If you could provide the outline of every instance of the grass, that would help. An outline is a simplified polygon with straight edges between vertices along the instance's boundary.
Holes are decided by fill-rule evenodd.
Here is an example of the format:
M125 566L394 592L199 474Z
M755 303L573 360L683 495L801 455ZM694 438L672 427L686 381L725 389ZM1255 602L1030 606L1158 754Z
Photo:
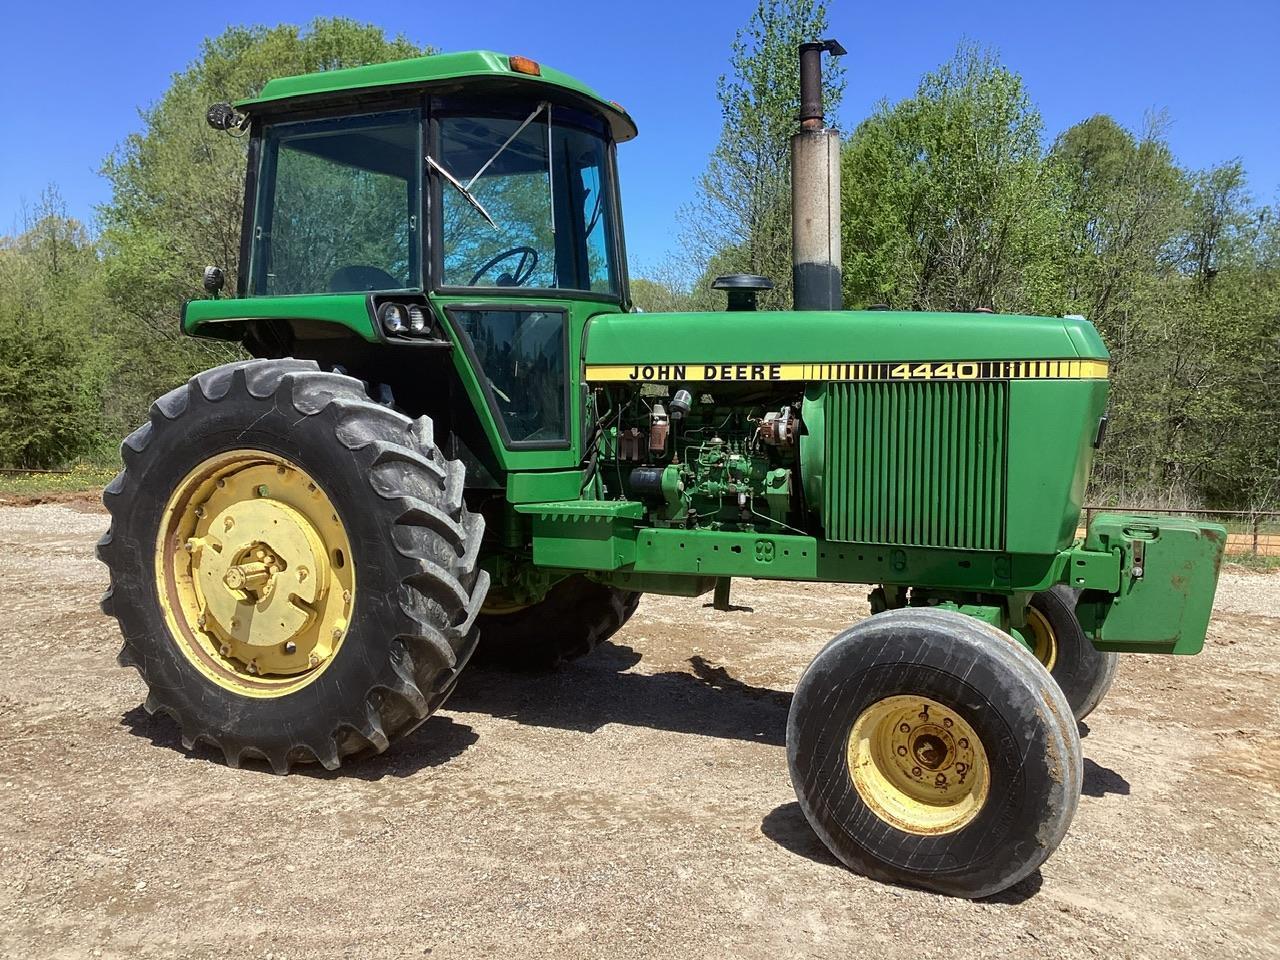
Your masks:
M68 473L0 473L0 498L7 496L43 496L84 492L97 494L115 475L119 468L80 463L72 467Z
M1255 556L1248 554L1226 555L1223 562L1258 572L1269 572L1280 571L1280 556Z

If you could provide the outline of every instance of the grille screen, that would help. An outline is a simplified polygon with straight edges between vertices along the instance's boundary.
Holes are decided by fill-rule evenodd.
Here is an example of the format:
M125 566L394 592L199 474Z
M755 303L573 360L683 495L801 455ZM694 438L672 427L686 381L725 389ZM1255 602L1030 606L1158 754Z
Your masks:
M996 550L1005 548L1005 523L1008 383L1003 381L831 382L826 387L825 419L826 448L823 514L826 538L838 541Z

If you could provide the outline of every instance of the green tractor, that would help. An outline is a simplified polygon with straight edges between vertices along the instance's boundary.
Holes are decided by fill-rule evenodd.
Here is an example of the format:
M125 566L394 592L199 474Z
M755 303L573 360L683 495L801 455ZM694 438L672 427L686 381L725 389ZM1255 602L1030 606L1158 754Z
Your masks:
M614 148L637 134L629 114L575 79L525 58L482 52L447 54L271 81L254 100L211 107L210 125L247 138L248 162L236 297L221 296L222 270L206 270L207 297L184 305L183 333L235 342L256 358L208 370L159 399L122 448L124 469L103 495L113 521L98 550L112 577L103 605L124 633L120 663L136 667L149 689L145 708L174 718L185 746L213 744L232 766L256 757L280 773L307 762L330 768L384 751L441 707L473 655L504 665L552 665L587 653L626 624L643 593L713 598L727 608L732 577L871 585L872 616L834 637L798 680L785 735L791 776L804 814L835 856L862 874L966 897L992 895L1033 872L1065 835L1082 787L1078 723L1106 693L1119 651L1191 654L1203 647L1225 536L1220 526L1102 513L1077 537L1086 479L1106 425L1108 351L1084 318L841 309L837 134L822 121L820 56L841 49L830 40L801 47L802 111L793 146L794 312L755 311L765 277L721 277L729 309L710 313L637 313L628 288Z

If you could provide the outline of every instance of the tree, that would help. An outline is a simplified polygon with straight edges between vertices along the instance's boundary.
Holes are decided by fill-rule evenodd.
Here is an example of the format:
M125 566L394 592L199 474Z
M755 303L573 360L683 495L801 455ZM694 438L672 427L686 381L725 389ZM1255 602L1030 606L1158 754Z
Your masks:
M1140 134L1131 133L1106 115L1095 115L1062 132L1052 147L1051 158L1065 179L1067 190L1065 244L1066 310L1084 315L1097 326L1111 352L1111 430L1095 469L1095 486L1124 501L1158 499L1171 504L1196 498L1193 491L1173 486L1163 475L1164 456L1153 439L1161 433L1166 386L1177 367L1170 349L1195 312L1179 279L1178 239L1184 228L1189 187L1165 140L1165 118L1150 116Z
M758 273L772 279L776 288L760 300L762 308L789 306L791 301L790 140L798 125L800 101L797 49L800 43L825 38L828 27L826 4L817 0L760 0L753 15L736 36L730 58L730 71L720 77L716 88L723 119L720 140L698 182L698 198L682 214L687 250L703 289L715 273ZM846 83L838 59L824 62L824 105L829 118L836 114Z
M104 163L103 173L112 186L112 198L100 211L107 289L124 316L121 338L132 344L138 363L123 366L119 394L136 398L149 397L175 384L196 370L236 356L234 348L180 337L175 319L180 301L203 295L199 279L206 263L223 266L233 290L237 279L246 149L245 140L209 128L203 116L211 103L253 97L271 78L419 56L432 51L399 36L388 38L380 28L341 18L317 19L308 26L232 27L203 43L198 57L176 77L158 102L141 113L143 131L128 136Z
M69 218L59 195L53 189L46 191L20 236L0 239L0 395L0 465L43 468L65 464L80 457L102 453L101 395L110 361L105 337L110 311L102 289L100 264L84 226Z
M966 44L947 63L923 78L914 97L894 105L884 103L855 130L842 152L842 237L846 302L852 305L882 302L902 309L961 310L992 306L1004 311L1058 312L1063 298L1059 253L1065 210L1061 177L1042 155L1042 122L1018 75L1001 65L991 53Z

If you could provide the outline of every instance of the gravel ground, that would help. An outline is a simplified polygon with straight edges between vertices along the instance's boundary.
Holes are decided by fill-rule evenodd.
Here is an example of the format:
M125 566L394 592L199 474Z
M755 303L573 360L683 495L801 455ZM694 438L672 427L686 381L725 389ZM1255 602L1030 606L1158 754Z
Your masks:
M389 753L337 775L303 772L280 779L259 768L235 770L181 749L170 722L145 716L139 677L114 665L119 633L95 606L106 580L91 551L106 518L91 506L75 503L0 510L0 956L15 957L757 957L857 955L949 959L992 956L1280 957L1280 739L1280 577L1229 569L1224 575L1208 646L1199 658L1125 656L1112 694L1087 723L1084 795L1070 835L1040 872L994 900L975 904L873 883L838 867L807 827L789 786L782 738L790 691L808 660L834 632L868 613L860 588L747 582L735 588L734 603L752 609L720 614L696 601L648 597L614 643L557 674L528 677L470 671L445 710Z

